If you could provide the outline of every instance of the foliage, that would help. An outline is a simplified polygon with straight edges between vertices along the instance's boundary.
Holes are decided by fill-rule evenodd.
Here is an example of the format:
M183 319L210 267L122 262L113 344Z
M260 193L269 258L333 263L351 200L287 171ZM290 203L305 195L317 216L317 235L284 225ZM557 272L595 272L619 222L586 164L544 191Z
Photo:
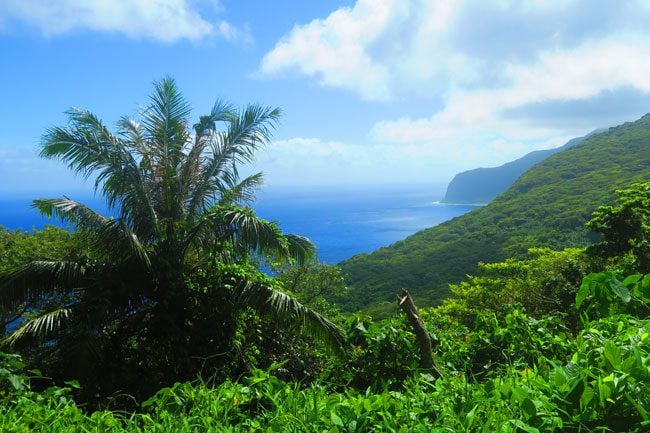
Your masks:
M476 322L468 326L456 320L441 308L424 311L423 316L436 340L436 356L444 374L434 382L430 376L418 374L412 336L397 318L376 323L362 316L349 318L347 333L355 349L348 360L334 366L324 383L313 383L305 387L279 379L275 374L283 366L271 365L268 371L253 369L239 381L227 380L214 388L203 382L179 383L160 389L141 405L141 411L132 413L104 410L86 413L72 401L69 388L51 388L41 393L31 391L18 359L7 354L0 378L6 382L18 377L18 386L4 388L8 391L0 397L0 427L7 432L66 430L80 431L137 432L268 431L288 432L303 431L338 432L389 431L540 432L645 432L650 425L650 321L633 306L635 296L644 304L650 275L635 274L618 281L629 290L629 296L607 285L598 289L612 291L611 299L598 295L596 290L576 294L575 303L582 318L575 333L564 327L564 316L529 317L521 309L510 307L497 312L482 309L474 314ZM593 287L594 281L611 284L613 273L587 275L581 287ZM590 319L589 311L603 299L612 301L599 317Z
M475 275L479 262L499 262L509 257L524 258L530 248L542 246L557 250L569 247L586 247L594 237L583 225L599 204L612 204L615 198L614 191L636 182L647 181L650 177L650 154L647 150L647 144L650 140L650 115L591 136L578 145L557 153L531 168L506 191L488 205L435 227L424 230L371 254L362 254L340 263L350 288L350 296L342 305L348 312L386 301L392 302L395 290L406 286L420 305L436 305L449 295L448 283L459 283L467 275Z
M562 312L571 312L576 292L581 282L582 276L592 269L591 259L580 249L567 249L560 251L554 251L546 248L530 249L528 257L522 260L508 259L502 262L479 265L480 274L476 276L468 276L465 281L449 286L452 296L444 301L437 310L437 314L446 314L469 326L475 322L477 314L488 311L497 313L501 317L514 305L520 305L530 314L535 317Z
M345 284L345 279L339 267L315 260L311 260L301 264L294 263L281 267L275 276L286 292L291 294L303 304L331 317L334 317L340 313L330 301L343 298L347 295L347 288Z
M211 111L190 128L190 108L170 78L158 82L139 121L125 117L117 123L117 133L113 133L93 114L83 110L69 111L69 126L50 128L44 136L40 155L64 161L73 172L85 177L95 176L95 189L100 190L116 217L106 217L67 197L35 200L33 205L46 216L57 217L73 225L92 253L88 256L29 261L0 275L1 305L11 308L47 299L47 308L39 309L12 334L8 341L31 355L29 359L60 381L72 378L81 380L85 394L104 398L112 392L127 390L143 395L176 380L192 379L208 359L212 373L227 364L231 344L238 328L239 314L252 306L279 326L297 328L339 350L343 344L341 332L331 321L276 289L276 285L245 264L251 256L301 262L313 255L314 245L304 237L283 234L277 224L258 218L247 204L263 178L258 173L240 180L238 167L253 160L255 151L268 142L281 110L252 104L240 110L218 100Z
M89 256L90 252L85 246L82 239L79 235L55 226L46 226L43 230L23 231L10 231L0 226L0 274L8 272L18 267L23 266L33 261L74 260ZM41 298L28 300L10 305L0 302L0 335L4 336L6 331L15 328L20 321L32 317L34 311L52 309L48 299Z
M376 323L369 317L354 315L347 319L346 330L347 340L352 346L352 353L346 358L336 360L330 369L325 375L329 383L336 387L349 387L360 390L368 388L379 389L390 388L401 384L408 378L413 376L418 370L418 359L414 336L403 319L389 319Z
M451 372L464 373L480 380L501 375L509 368L515 367L528 368L544 364L546 359L561 359L569 356L574 345L571 339L571 332L565 325L563 316L547 316L537 319L529 316L519 308L513 308L500 314L487 310L477 312L475 321L470 327L449 319L445 312L441 312L435 309L424 313L424 317L430 327L430 332L437 337L436 354L439 364Z
M226 381L214 389L203 383L179 383L161 389L142 405L141 413L113 412L106 410L86 414L72 402L66 389L53 388L41 393L24 390L5 395L0 406L0 427L7 432L30 431L90 431L129 432L278 431L360 432L367 431L423 432L436 431L492 432L565 432L610 431L643 432L650 428L650 388L650 322L627 315L615 315L585 324L566 354L536 354L534 362L506 362L492 374L477 381L472 374L449 370L436 382L419 375L405 379L401 386L391 390L384 388L361 390L350 387L337 391L315 384L303 389L278 379L269 372L254 370L239 382ZM515 329L528 322L521 313L513 312L513 319L505 323L503 329L514 327L504 341L521 334ZM502 331L485 331L484 335L494 338ZM516 351L527 352L522 339ZM459 346L467 343L456 340Z
M626 266L626 271L650 272L650 183L636 183L625 189L616 190L618 206L600 206L594 213L591 220L586 224L589 229L602 235L602 241L589 247L590 254L606 258L617 258L619 262L626 259L631 263Z
M641 317L647 316L650 311L650 275L634 274L623 279L616 272L609 271L598 273L593 273L585 276L579 290L576 295L576 306L583 308L585 312L602 317L617 313L633 313Z

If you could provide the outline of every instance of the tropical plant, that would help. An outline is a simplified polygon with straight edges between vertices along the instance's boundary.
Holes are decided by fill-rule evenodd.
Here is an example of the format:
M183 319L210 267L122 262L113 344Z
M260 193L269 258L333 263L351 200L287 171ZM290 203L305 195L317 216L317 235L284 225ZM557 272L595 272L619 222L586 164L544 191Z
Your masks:
M34 230L30 232L18 230L12 232L0 226L0 274L7 272L15 268L37 260L76 260L83 256L86 252L81 238L76 234L55 226L47 226L40 230ZM0 304L0 336L13 329L22 318L31 311L40 310L47 307L48 299L37 299L32 302L26 302L12 305Z
M83 260L34 261L14 269L0 277L1 302L10 305L47 297L60 301L45 311L34 312L9 338L9 342L41 342L36 358L43 362L54 359L63 374L96 383L98 369L103 368L106 383L116 382L123 387L125 382L145 380L150 386L139 384L144 390L197 373L197 363L217 357L221 366L237 328L237 314L249 306L273 315L279 324L299 324L304 331L328 341L332 347L342 347L342 333L333 323L274 288L271 281L246 268L222 266L243 263L251 256L302 262L313 254L314 246L307 238L282 234L277 223L262 220L247 205L263 178L259 173L240 179L238 167L253 160L254 152L267 143L281 115L280 109L251 104L240 110L221 100L191 128L189 123L190 107L170 77L156 83L154 92L139 121L124 116L117 124L117 134L110 131L94 114L83 110L68 111L69 126L49 128L42 140L41 156L64 161L72 171L86 178L95 176L95 191L101 191L115 217L107 217L68 197L34 200L34 205L42 214L73 224L94 252Z
M588 252L594 255L607 258L627 259L632 262L626 266L628 271L650 272L650 183L634 183L630 187L616 191L618 206L600 206L593 214L591 220L587 222L587 227L591 230L602 235L601 242L589 247Z

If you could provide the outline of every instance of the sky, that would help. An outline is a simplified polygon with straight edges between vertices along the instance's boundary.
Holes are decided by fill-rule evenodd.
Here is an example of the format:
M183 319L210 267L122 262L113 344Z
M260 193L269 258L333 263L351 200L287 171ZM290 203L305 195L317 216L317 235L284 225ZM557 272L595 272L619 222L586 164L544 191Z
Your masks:
M534 150L555 147L593 130L637 119L650 109L650 0L364 0L272 1L250 0L1 0L0 5L0 193L33 192L61 193L86 186L59 162L38 158L39 142L47 127L66 125L65 111L73 107L89 109L112 127L122 115L137 117L157 80L170 75L193 106L194 119L209 111L216 99L226 99L241 107L252 102L281 108L285 114L269 145L259 154L252 171L264 171L268 187L441 184L449 182L455 173L478 167L498 166Z

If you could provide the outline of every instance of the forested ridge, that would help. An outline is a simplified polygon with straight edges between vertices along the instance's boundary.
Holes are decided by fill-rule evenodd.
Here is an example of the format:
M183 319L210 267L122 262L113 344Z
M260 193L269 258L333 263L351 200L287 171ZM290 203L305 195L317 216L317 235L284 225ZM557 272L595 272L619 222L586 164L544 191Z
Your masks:
M340 263L350 285L350 297L340 300L346 308L352 310L392 301L394 287L408 287L420 302L430 305L436 304L449 295L448 284L458 282L468 274L476 273L478 263L499 261L509 257L523 258L530 247L543 246L555 249L584 246L594 239L584 225L592 212L601 204L614 202L615 190L636 181L643 181L650 178L650 115L638 120L614 127L585 139L582 143L555 154L533 167L523 175L506 191L486 206L434 227L419 232L403 240L369 254L360 254Z
M157 82L141 123L124 117L113 134L95 115L79 109L69 113L69 126L48 130L41 143L43 156L63 160L73 171L98 177L97 189L116 210L116 217L107 218L68 197L34 200L35 209L71 223L73 231L50 227L33 233L0 229L0 320L0 432L44 432L374 432L647 432L650 426L650 188L646 147L650 137L649 118L613 129L578 146L567 159L549 158L552 170L527 173L496 205L462 217L445 225L448 236L471 236L474 246L498 246L503 254L519 256L465 268L471 275L451 286L439 306L418 309L400 283L390 287L390 303L382 320L360 312L343 312L330 299L345 299L350 293L340 268L317 262L310 240L281 232L277 224L258 218L251 207L261 176L239 177L236 167L249 161L268 138L280 111L252 104L240 109L220 101L190 129L189 106L170 78ZM494 244L484 241L517 225L529 228L529 237L501 237ZM596 202L589 208L568 193L574 187ZM619 171L601 157L624 164ZM584 245L579 248L562 248L569 243ZM598 187L587 191L588 180ZM558 177L570 186L559 187Z
M488 203L511 186L520 176L533 166L558 152L578 144L584 140L587 136L575 138L557 148L533 151L516 160L509 162L497 167L477 168L459 173L452 179L447 188L443 203L462 204Z

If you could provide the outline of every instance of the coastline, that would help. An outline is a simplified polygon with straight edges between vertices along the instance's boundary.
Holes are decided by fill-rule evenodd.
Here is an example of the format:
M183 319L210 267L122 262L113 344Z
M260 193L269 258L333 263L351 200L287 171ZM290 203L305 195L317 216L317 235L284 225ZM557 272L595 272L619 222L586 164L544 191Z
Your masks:
M434 201L433 204L435 205L456 206L468 206L479 207L483 207L489 204L489 202L483 203L472 203L452 202L447 202L442 200L440 201Z

